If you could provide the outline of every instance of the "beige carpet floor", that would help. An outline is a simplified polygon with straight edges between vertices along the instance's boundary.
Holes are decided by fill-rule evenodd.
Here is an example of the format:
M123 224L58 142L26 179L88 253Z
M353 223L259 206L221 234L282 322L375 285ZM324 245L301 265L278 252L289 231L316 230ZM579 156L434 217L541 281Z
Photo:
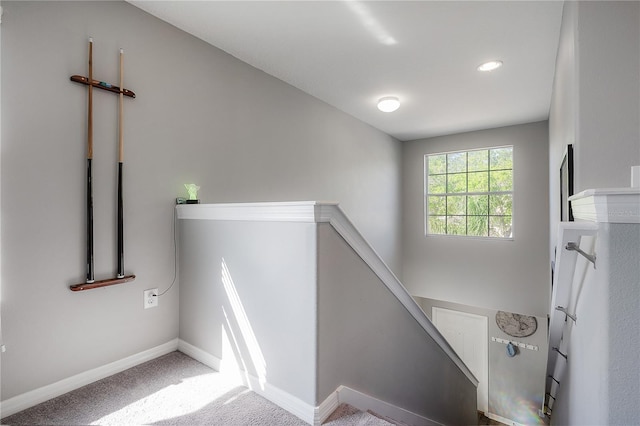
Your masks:
M174 352L55 398L3 419L2 425L157 425L264 425L301 426L307 423L236 382L179 352ZM355 409L347 405L341 405L324 424L332 426L358 425L363 426L387 426L391 424L370 414Z

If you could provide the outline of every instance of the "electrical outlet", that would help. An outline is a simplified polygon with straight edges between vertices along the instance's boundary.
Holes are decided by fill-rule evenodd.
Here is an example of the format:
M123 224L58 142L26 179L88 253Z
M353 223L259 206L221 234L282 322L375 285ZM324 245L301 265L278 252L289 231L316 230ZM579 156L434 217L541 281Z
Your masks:
M158 306L158 290L159 289L155 288L153 289L145 290L143 294L144 296L144 309L152 308Z

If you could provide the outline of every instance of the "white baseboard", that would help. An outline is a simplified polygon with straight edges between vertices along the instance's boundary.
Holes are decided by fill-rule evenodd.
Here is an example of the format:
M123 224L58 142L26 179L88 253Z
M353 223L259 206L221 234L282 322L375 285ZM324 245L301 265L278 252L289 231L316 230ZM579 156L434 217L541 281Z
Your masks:
M497 421L506 425L515 426L525 426L525 425L503 417L492 413L487 412L486 411L485 416L493 420Z
M312 425L314 421L316 408L294 396L268 383L261 384L258 378L243 371L234 372L233 376L239 378L243 385L287 411ZM219 372L222 360L211 354L180 339L178 342L178 350Z
M94 369L86 371L62 380L8 399L4 401L0 402L0 413L3 418L11 415L66 393L130 368L174 351L178 349L178 339L174 339L166 343Z
M246 375L248 382L247 387L253 391L306 422L313 426L315 417L315 407L288 393L268 383L261 384L257 378L250 375Z
M338 389L329 395L315 410L315 415L313 425L316 426L320 426L337 408L340 404L338 393Z
M318 426L330 416L340 403L347 403L363 411L371 410L381 415L409 424L419 426L441 426L441 424L347 387L341 386L316 407L268 383L261 384L258 378L241 371L240 375L245 386L311 425ZM180 339L175 339L166 343L122 359L14 397L0 403L1 417L6 417L66 393L148 361L177 350L218 371L221 363L220 359ZM517 423L487 412L487 417L509 424L519 426Z
M409 425L420 426L443 426L442 424L417 414L391 404L353 389L341 385L336 391L339 403L346 403L362 411L366 411L370 410L378 414Z
M284 391L268 383L261 384L257 377L248 374L244 371L239 371L237 375L241 378L243 385L311 425L319 426L333 413L340 403L347 403L363 411L371 410L376 413L407 424L418 426L442 426L442 424L347 387L341 386L329 395L319 406L315 407ZM222 360L182 340L178 341L178 350L212 368L218 371Z
M220 371L221 360L217 357L208 353L201 349L188 343L181 339L178 339L178 345L177 350L200 362L217 371Z

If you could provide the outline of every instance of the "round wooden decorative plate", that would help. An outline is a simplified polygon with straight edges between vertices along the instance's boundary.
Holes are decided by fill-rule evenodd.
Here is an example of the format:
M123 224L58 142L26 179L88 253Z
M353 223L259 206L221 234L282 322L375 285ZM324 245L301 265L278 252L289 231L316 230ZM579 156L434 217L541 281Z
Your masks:
M535 317L501 311L496 312L496 324L501 330L510 336L515 337L525 337L533 335L537 329L537 321Z

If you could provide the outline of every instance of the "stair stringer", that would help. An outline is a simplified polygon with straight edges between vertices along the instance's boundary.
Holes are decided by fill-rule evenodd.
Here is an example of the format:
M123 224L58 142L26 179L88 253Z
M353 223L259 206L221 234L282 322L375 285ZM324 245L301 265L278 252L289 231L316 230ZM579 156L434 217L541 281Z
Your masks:
M443 349L398 297L391 297L389 287L332 225L320 223L318 227L318 349L317 397L321 401L339 386L358 390L376 399L433 421L445 424L471 424L477 421L476 404L477 381L473 382ZM397 291L407 291L401 286Z

